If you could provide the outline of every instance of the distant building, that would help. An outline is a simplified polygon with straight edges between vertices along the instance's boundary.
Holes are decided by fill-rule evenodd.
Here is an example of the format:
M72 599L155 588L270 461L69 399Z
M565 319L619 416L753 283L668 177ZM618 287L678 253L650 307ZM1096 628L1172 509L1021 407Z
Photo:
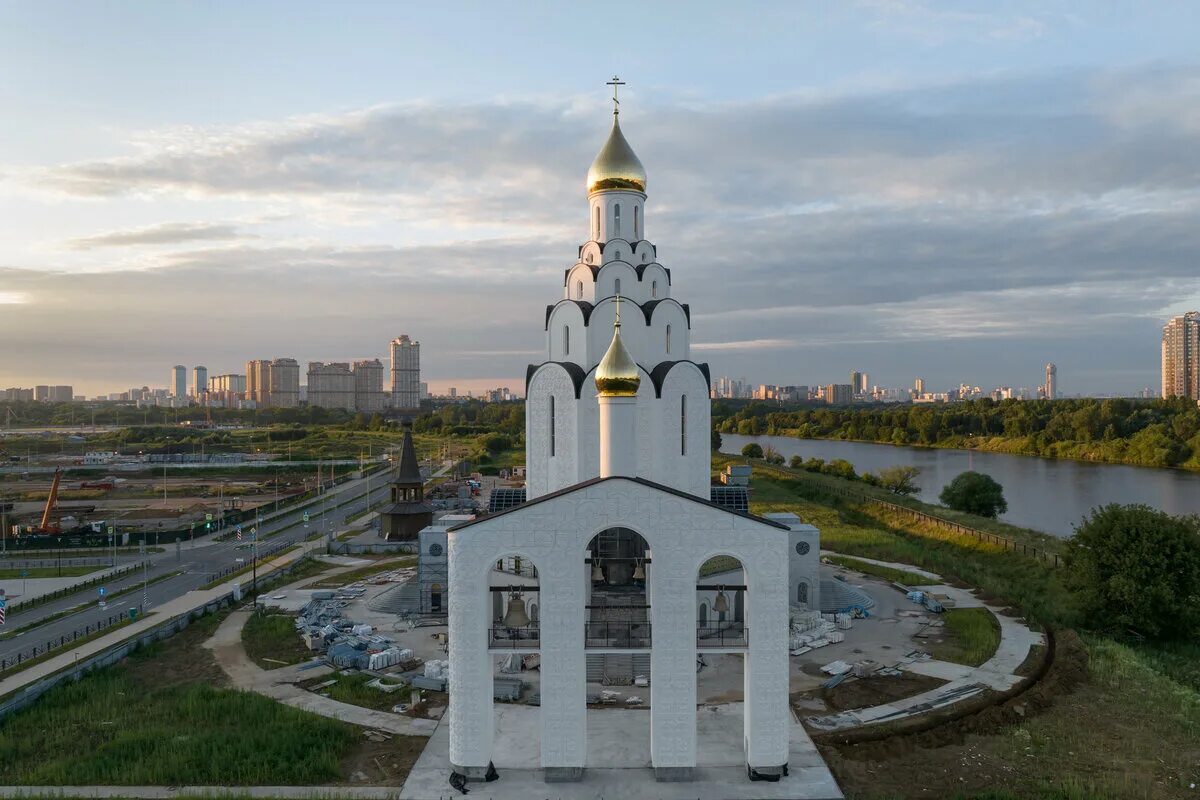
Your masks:
M1172 318L1163 328L1161 343L1162 397L1186 397L1200 401L1200 312L1193 311Z
M309 362L307 374L307 401L309 406L350 411L355 410L355 377L348 362Z
M825 386L823 392L824 400L827 404L840 405L849 404L853 401L854 391L853 387L849 384L830 384Z
M49 395L50 387L47 385L38 385L34 387L34 400L38 402L47 402L49 399Z
M919 395L924 394L925 390L925 384L923 378L917 377L914 382L914 390L915 394Z
M1047 363L1045 370L1045 380L1043 388L1043 392L1045 399L1051 400L1056 399L1057 393L1057 372L1055 363Z
M185 366L181 365L177 365L172 368L171 373L170 387L174 396L179 397L183 397L187 396L187 371Z
M246 375L230 374L224 374L210 377L208 381L208 391L211 393L215 392L243 394L247 391Z
M49 387L49 402L71 402L74 398L73 387L69 385L58 385Z
M245 388L245 399L255 402L259 408L268 406L270 360L253 360L246 363Z
M402 335L391 342L391 398L393 407L399 409L412 410L420 408L420 373L419 342L413 341L406 335Z
M270 407L289 408L299 406L299 363L293 358L276 358L270 362L268 395Z
M202 397L207 391L208 387L208 374L206 366L197 366L193 368L192 394L199 401Z
M377 359L355 361L352 368L354 379L354 406L357 411L370 413L382 411L384 407L383 376L384 369L382 363Z

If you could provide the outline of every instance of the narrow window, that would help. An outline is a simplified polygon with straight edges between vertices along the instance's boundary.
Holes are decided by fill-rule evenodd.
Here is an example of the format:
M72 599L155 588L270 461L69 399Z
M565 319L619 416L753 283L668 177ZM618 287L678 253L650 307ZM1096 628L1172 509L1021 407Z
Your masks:
M633 221L634 225L634 238L635 240L639 239L640 227L640 211L639 207L635 205L634 210L634 217Z
M621 293L621 282L618 277L615 281L614 290L615 288L615 294L620 295Z
M435 583L431 585L430 594L430 610L436 612L441 610L442 604L442 593L440 584Z
M652 298L657 298L657 281L652 281Z
M563 345L564 355L570 355L570 330L569 326L564 326L563 331Z
M598 204L594 211L594 239L599 240L600 236L600 208Z
M671 353L671 326L668 324L665 331L665 343L666 353L669 354Z
M576 299L583 299L583 284L581 280L577 281L576 292Z
M682 395L680 406L680 432L681 456L687 456L687 451L686 447L687 445L686 428L687 422L686 395Z
M613 236L618 237L621 235L621 208L620 204L614 204L614 227Z
M549 403L549 453L551 457L555 457L555 397L551 395Z

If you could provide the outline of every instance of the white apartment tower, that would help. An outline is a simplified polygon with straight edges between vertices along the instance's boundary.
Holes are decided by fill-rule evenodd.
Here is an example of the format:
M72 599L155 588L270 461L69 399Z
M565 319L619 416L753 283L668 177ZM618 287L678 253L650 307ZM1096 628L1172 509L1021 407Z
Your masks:
M287 358L277 358L270 362L268 392L270 406L287 408L299 406L299 364L295 359Z
M307 373L307 401L309 406L350 411L355 410L355 377L348 362L309 362Z
M408 335L402 335L391 342L391 401L394 408L406 410L414 410L420 408L420 342L411 340Z
M377 359L355 361L353 365L353 373L355 381L355 409L362 412L375 412L382 411L384 407L383 380L383 364Z
M1056 399L1057 393L1057 371L1055 363L1047 363L1045 370L1045 374L1044 393L1045 399L1051 400Z
M1193 311L1172 318L1163 329L1161 344L1162 393L1163 398L1176 397L1186 397L1200 401L1200 312Z

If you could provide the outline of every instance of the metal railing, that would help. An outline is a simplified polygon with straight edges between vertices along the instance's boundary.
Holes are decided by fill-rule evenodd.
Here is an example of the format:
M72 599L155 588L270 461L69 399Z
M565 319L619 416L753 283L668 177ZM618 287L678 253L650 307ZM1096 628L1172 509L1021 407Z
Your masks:
M489 648L496 649L520 649L540 647L540 630L535 622L531 625L520 628L498 627L489 629Z
M651 646L651 622L607 621L585 623L585 648L616 648L645 649Z
M697 625L697 648L723 648L748 647L748 628L742 623L727 623L713 626Z
M86 638L117 625L133 621L133 618L124 613L115 613L104 619L78 628L71 633L50 639L41 644L35 644L12 655L0 659L0 674L13 669L30 660L42 657L51 652ZM132 607L138 608L138 616L142 616L142 608L140 604Z
M101 576L89 578L66 587L26 600L10 604L7 610L10 617L21 611L37 607L56 600L73 595L92 587L107 583L111 584L142 569L143 562L138 562Z

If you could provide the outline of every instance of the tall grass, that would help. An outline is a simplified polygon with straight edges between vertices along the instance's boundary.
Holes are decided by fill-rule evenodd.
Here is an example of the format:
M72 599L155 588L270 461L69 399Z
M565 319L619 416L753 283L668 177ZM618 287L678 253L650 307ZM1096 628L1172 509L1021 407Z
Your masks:
M28 708L0 721L0 783L23 785L299 785L334 781L340 778L339 759L357 740L350 725L294 709L253 693L218 689L198 684L147 689L134 682L120 666L56 688Z

